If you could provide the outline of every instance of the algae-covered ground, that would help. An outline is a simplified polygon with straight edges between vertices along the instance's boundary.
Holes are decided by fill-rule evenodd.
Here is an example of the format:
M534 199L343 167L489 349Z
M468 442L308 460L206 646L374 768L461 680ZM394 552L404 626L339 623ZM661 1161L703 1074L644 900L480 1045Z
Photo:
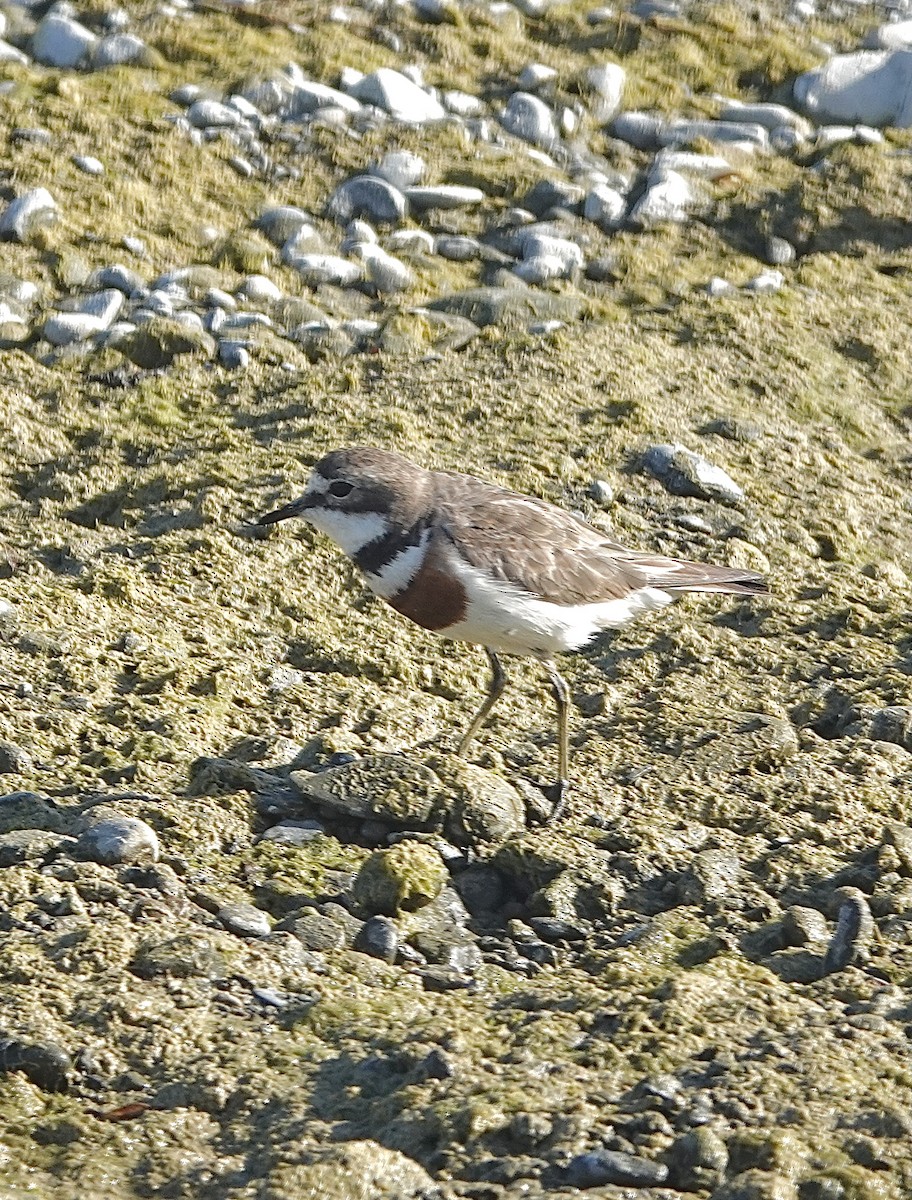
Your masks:
M0 833L31 828L51 837L0 862L0 1196L214 1200L572 1194L572 1156L604 1147L669 1167L666 1183L591 1188L603 1197L696 1195L724 1200L897 1200L912 1193L912 519L908 331L912 324L906 138L891 133L883 144L830 148L824 161L758 160L715 186L712 211L677 228L615 235L616 282L581 285L590 315L545 337L489 327L463 350L431 355L405 316L406 349L310 362L265 339L242 372L187 355L162 372L135 370L116 352L49 355L29 344L4 350L0 396L0 791ZM459 986L431 987L418 956L387 963L350 946L301 940L295 923L316 912L344 926L351 880L371 851L355 825L320 813L327 833L299 847L257 841L289 765L317 770L338 753L405 752L415 761L452 747L480 699L486 665L479 649L437 642L371 598L341 554L305 527L253 528L253 518L294 496L326 449L359 442L395 448L429 466L469 471L581 511L630 545L764 571L772 591L752 600L691 597L563 662L573 693L573 788L563 820L474 849L500 894L472 912L481 958ZM8 192L51 186L64 216L37 244L4 246L4 271L58 289L123 256L121 236L143 233L149 274L202 261L229 291L245 271L264 270L289 294L304 290L249 224L266 202L316 206L356 161L336 142L298 183L239 178L218 148L192 146L164 122L169 89L190 78L224 91L293 57L315 76L422 60L429 81L473 92L539 58L573 74L606 57L626 65L633 104L700 113L713 90L769 100L816 59L813 37L851 46L860 24L791 24L732 5L699 7L689 20L622 21L595 32L575 6L503 28L480 13L429 26L405 12L386 14L407 47L393 55L364 28L339 26L312 12L304 29L219 11L150 16L143 33L163 59L151 67L83 75L11 66L0 122L41 127L108 161L104 196L36 141L11 141ZM551 708L536 666L512 663L510 691L475 746L475 762L511 781L548 782L556 756ZM741 507L672 496L637 467L644 448L679 441L725 468L746 491ZM142 818L159 835L159 863L105 867L68 850L91 811ZM434 133L409 130L396 143L448 161L453 182L481 174L508 206L539 177L537 164L511 174ZM711 275L746 281L768 234L790 238L800 251L779 293L705 295ZM283 927L264 938L237 936L216 915L244 901ZM553 947L536 962L519 953L535 918L553 918ZM608 481L615 499L595 505L592 480ZM839 959L853 911L862 932Z

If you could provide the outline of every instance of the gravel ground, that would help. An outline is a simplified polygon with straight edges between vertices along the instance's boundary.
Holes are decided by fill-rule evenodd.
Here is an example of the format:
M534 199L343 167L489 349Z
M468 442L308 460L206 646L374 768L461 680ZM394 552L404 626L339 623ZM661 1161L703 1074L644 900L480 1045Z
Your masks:
M694 1196L700 1200L900 1200L912 1193L912 529L908 329L910 135L902 129L907 23L903 6L643 3L604 7L416 0L413 4L0 5L1 418L5 431L0 496L0 1195L208 1200ZM305 528L256 529L254 517L292 498L326 449L359 442L394 447L429 466L470 471L578 511L628 545L764 571L769 597L692 597L564 661L573 696L574 791L559 823L538 824L557 749L543 680L533 664L511 663L511 688L466 765L451 753L484 688L484 655L433 640L372 599L337 550Z

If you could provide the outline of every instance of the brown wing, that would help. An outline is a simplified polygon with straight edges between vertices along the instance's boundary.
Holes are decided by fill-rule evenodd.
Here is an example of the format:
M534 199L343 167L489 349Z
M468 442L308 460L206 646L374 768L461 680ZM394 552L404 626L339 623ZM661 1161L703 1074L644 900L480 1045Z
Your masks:
M762 577L752 572L628 550L582 520L546 502L502 489L467 476L446 474L445 499L438 496L437 519L447 537L465 561L552 603L568 605L620 599L645 586L671 591L712 591L751 594L768 590Z

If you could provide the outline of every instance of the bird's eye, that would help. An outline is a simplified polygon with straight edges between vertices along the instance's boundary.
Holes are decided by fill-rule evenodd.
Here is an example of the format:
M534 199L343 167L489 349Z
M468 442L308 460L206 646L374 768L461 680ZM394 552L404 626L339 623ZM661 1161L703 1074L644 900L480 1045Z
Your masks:
M354 484L342 480L331 483L328 489L329 494L335 498L344 498L352 492Z

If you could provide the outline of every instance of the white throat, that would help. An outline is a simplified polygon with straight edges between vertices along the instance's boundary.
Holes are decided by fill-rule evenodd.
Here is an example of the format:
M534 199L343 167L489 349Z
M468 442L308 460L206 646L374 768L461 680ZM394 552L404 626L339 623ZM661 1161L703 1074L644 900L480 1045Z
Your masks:
M301 514L309 523L332 539L351 558L366 545L384 536L389 531L389 520L380 513L352 513L326 508L316 508L307 510Z

